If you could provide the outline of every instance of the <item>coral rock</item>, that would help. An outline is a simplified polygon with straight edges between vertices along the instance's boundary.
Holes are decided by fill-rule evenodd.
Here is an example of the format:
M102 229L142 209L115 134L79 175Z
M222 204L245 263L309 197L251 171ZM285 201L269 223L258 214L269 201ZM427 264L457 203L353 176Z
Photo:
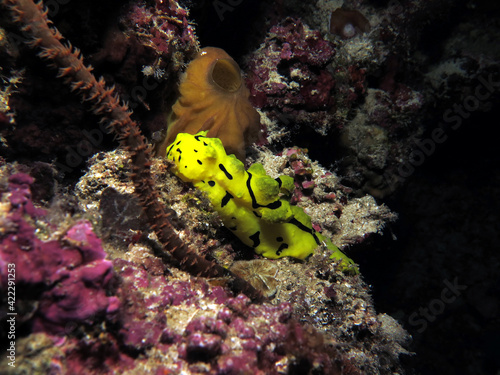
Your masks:
M250 58L248 79L251 95L251 99L256 106L269 113L271 118L276 118L286 124L291 122L308 125L320 132L324 132L324 128L335 122L334 110L337 104L338 85L332 73L326 68L336 55L336 46L323 38L319 32L312 30L298 19L287 18L279 24L271 28L263 44Z
M35 207L32 202L29 187L33 179L25 174L16 174L9 178L9 201L11 209L2 220L8 224L8 232L0 241L0 264L12 263L16 265L16 283L19 287L18 300L38 300L38 307L32 320L29 316L24 317L33 324L33 330L61 334L65 332L67 324L89 324L102 317L112 318L119 308L119 302L115 296L108 297L106 291L109 286L113 274L112 263L104 259L105 253L89 222L83 221L77 223L69 229L63 241L42 241L36 235L36 229L31 222L42 215L44 211ZM7 285L6 267L1 267L1 285Z

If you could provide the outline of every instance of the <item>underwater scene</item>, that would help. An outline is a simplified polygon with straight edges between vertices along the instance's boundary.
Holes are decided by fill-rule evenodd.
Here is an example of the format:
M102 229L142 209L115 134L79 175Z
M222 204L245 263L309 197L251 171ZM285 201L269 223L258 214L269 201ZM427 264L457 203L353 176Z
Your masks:
M0 374L181 375L379 375L500 375L500 156L495 128L500 125L500 2L479 0L139 0L0 0Z

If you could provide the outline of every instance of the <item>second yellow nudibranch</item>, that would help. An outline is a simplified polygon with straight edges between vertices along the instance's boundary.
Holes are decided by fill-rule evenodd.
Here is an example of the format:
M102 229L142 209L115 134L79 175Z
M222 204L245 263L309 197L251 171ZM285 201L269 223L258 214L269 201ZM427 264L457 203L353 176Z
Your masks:
M226 226L246 245L265 257L273 259L289 256L300 259L304 259L313 253L318 246L323 245L333 252L331 258L337 260L343 270L358 272L354 262L344 254L327 238L313 229L310 217L299 207L293 205L282 196L289 196L294 188L293 178L284 175L274 179L267 175L262 165L257 163L245 170L244 164L233 155L227 155L221 141L217 138L208 138L205 131L194 135L183 133L178 134L175 140L166 151L166 158L174 162L173 172L184 181L193 183L195 187L205 192Z

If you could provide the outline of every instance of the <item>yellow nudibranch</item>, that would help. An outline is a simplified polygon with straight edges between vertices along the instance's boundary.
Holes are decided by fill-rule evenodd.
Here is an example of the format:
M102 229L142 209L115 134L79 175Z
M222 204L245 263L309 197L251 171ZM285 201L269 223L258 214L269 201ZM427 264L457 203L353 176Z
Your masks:
M352 260L345 255L328 239L313 229L310 217L299 207L293 205L283 196L289 196L294 188L293 178L284 175L274 179L267 175L262 165L255 163L245 170L244 164L233 155L227 155L221 141L217 138L206 138L207 131L203 131L194 135L183 133L179 134L167 150L166 158L176 163L172 171L185 182L191 182L197 188L206 193L214 208L220 215L225 225L246 245L265 257L274 259L288 256L300 259L304 259L313 253L315 248L323 244L333 252L331 258L338 260L343 268L356 269Z

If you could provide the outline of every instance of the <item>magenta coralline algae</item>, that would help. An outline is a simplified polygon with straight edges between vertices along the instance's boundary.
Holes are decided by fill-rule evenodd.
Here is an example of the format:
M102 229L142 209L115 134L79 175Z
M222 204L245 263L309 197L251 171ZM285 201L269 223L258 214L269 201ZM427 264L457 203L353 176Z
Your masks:
M43 331L54 334L64 334L68 327L83 324L91 324L103 316L111 317L120 308L117 297L108 297L106 291L113 275L112 263L107 261L99 239L95 235L89 222L83 221L78 222L69 229L61 240L43 241L36 236L36 229L33 222L44 215L45 211L34 206L31 200L30 185L34 180L26 174L16 174L9 177L7 200L11 209L1 218L3 226L0 247L0 269L2 286L7 285L6 264L15 264L16 298L20 307L23 301L37 306L31 321L34 332ZM21 318L24 313L20 311Z
M252 58L249 65L249 81L252 98L255 105L261 108L272 106L291 112L295 106L302 106L308 110L323 110L334 104L331 93L335 85L333 78L327 71L321 69L334 58L335 52L335 46L322 38L319 32L307 30L300 20L290 18L271 28L263 50L259 50ZM292 90L288 87L291 80L300 84ZM272 78L280 76L280 81Z
M221 286L211 286L203 279L178 280L163 276L153 276L143 268L122 259L115 259L114 264L122 279L119 294L124 306L120 320L121 328L118 335L128 350L142 352L153 347L164 356L175 359L168 364L156 367L156 371L171 371L197 373L202 368L212 374L278 374L280 370L315 371L319 374L340 374L340 366L351 366L349 361L334 349L323 344L323 336L292 319L292 306L288 303L255 305L244 294L233 297Z
M335 116L335 112L338 107L348 107L364 89L364 75L357 67L352 66L347 69L336 70L328 66L336 56L336 45L322 37L319 31L311 30L298 19L287 18L279 24L272 27L263 45L250 57L247 82L250 89L253 104L286 124L292 120L296 124L307 124L324 134L326 127L333 125L339 127L343 126L343 121ZM342 78L339 82L337 77Z
M174 1L155 1L155 6L137 5L132 5L126 16L132 27L137 33L140 39L144 39L144 44L154 48L160 57L169 58L174 52L188 50L197 44L193 28L188 22L187 15L187 11L181 7Z

